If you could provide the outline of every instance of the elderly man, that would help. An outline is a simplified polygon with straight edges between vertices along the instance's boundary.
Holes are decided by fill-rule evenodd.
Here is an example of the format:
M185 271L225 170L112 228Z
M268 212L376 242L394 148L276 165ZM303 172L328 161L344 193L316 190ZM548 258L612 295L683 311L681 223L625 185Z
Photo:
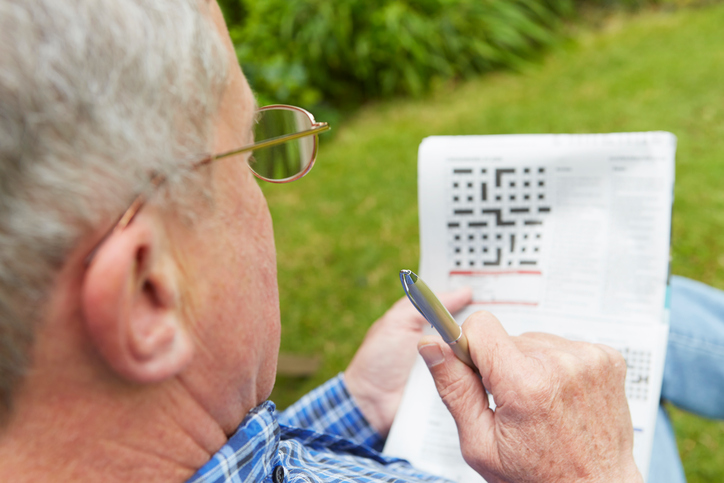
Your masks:
M314 133L322 128L297 109L257 113L251 92L235 60L222 15L214 0L0 0L0 388L3 422L0 432L0 481L444 481L378 452L391 424L412 362L423 321L408 304L398 304L373 326L347 371L279 415L267 400L274 382L280 330L274 244L270 214L248 165L265 178L290 180L307 172L315 152ZM491 314L479 313L464 324L480 376L458 361L438 338L424 338L418 345L458 426L465 458L489 481L640 481L632 456L632 429L623 389L625 361L611 349L538 334L510 338ZM277 135L308 135L275 148L253 137L256 120ZM452 311L469 302L469 292L448 293L445 300ZM275 158L299 163L280 175ZM488 409L483 384L494 394L498 410Z

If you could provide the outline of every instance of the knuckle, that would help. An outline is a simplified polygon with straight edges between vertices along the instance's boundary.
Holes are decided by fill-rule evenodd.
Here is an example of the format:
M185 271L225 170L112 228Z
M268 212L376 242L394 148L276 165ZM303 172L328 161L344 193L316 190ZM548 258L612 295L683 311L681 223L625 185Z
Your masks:
M620 382L625 381L626 371L626 362L622 355L616 350L602 344L580 343L582 345L577 349L581 359L579 363L579 371L582 378L597 385L604 385L608 387L618 386Z
M626 375L627 371L627 364L626 360L620 352L606 345L600 344L599 348L607 354L609 359L609 368L617 379L621 380L625 380Z
M575 353L568 351L562 351L558 350L552 352L550 357L552 370L551 377L557 379L557 391L566 391L578 387L589 385L590 381L597 378L598 371L579 352Z
M623 355L617 350L607 345L599 344L599 347L607 353L611 359L612 363L617 365L622 363L625 367L626 361Z
M472 327L477 325L483 323L491 318L495 318L492 313L484 310L475 312L466 318L464 323Z
M541 332L526 332L521 334L520 338L524 340L534 341L543 344L547 346L552 346L556 344L560 344L564 339L558 336L552 334Z
M566 351L556 351L553 357L557 370L562 374L568 377L577 377L583 370L582 360L570 352Z
M609 346L602 344L592 344L591 352L596 354L596 360L597 366L604 370L619 374L625 374L626 370L626 362L622 354L618 351Z
M474 320L478 323L486 323L491 321L495 321L499 320L490 312L486 310L480 310L470 315L468 318Z
M491 313L487 311L479 311L469 315L462 325L463 330L467 337L482 337L486 330L486 326L490 325L491 323L495 324L499 324L498 319Z
M597 344L585 343L582 348L582 351L586 359L586 363L597 369L600 368L605 368L611 365L611 360L610 355Z

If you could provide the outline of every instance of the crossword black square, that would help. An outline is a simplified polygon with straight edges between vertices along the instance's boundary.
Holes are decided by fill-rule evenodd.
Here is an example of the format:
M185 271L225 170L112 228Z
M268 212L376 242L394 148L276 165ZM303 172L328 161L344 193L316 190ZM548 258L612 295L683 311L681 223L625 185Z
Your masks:
M541 236L547 215L551 213L551 207L546 198L546 190L550 189L545 167L537 166L517 167L490 165L484 168L461 164L450 168L449 172L452 189L452 199L447 226L450 234L451 252L450 264L455 267L463 265L493 269L497 266L515 267L520 266L531 267L539 264L543 246ZM470 245L475 240L483 240L483 246L474 247ZM536 240L535 246L530 245L532 239Z

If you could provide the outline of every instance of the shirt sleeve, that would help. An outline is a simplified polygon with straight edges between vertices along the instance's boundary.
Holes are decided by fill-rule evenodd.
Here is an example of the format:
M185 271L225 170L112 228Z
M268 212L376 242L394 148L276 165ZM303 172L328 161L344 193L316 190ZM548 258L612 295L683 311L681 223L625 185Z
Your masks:
M304 396L297 402L278 415L279 424L298 427L324 433L336 435L356 443L368 446L380 452L384 444L384 440L368 422L347 389L343 374L341 373L334 378Z

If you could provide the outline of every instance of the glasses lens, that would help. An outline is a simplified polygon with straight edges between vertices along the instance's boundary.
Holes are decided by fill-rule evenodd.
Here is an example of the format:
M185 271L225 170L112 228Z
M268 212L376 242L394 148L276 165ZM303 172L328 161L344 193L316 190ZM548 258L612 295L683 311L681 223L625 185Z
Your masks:
M255 150L250 164L253 171L261 177L270 180L283 180L295 177L304 172L312 162L316 143L316 136L308 136L277 145ZM308 115L297 110L281 108L274 108L259 111L259 117L255 129L255 138L257 142L312 129L312 123Z

